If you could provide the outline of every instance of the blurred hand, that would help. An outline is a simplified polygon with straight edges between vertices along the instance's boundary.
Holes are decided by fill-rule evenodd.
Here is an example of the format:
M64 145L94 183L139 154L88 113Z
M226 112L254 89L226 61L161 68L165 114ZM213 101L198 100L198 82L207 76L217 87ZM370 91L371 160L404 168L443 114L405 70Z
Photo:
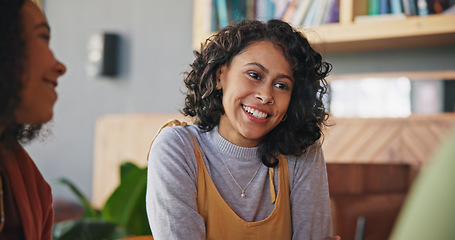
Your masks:
M334 236L336 237L328 238L323 239L325 240L341 240L341 237L339 236Z

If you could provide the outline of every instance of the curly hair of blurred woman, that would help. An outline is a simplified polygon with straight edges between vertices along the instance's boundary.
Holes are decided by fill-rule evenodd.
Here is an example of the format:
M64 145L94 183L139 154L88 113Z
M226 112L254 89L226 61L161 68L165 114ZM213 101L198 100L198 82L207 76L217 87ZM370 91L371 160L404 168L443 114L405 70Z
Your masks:
M23 24L20 10L25 1L23 0L0 0L0 46L2 49L0 52L0 127L3 128L0 137L0 141L7 147L14 147L17 141L26 142L34 138L39 132L41 125L30 125L17 123L14 115L15 111L19 105L21 100L20 94L23 88L24 76L26 65L25 43L23 37Z

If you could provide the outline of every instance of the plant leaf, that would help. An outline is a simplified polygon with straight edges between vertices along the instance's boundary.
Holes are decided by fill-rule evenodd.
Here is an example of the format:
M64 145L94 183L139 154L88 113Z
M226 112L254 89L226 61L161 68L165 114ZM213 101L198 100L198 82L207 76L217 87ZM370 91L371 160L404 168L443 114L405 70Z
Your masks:
M109 198L101 212L104 219L114 222L124 227L128 234L141 235L151 235L146 212L145 201L147 178L147 168L137 168L129 171L123 178L122 182Z
M84 217L91 218L95 218L99 217L99 212L91 205L89 201L81 191L69 180L65 178L61 178L57 180L57 183L62 184L63 184L69 187L71 191L75 194L81 205L83 206L84 210Z
M123 181L124 177L128 175L129 172L139 169L139 167L133 163L131 162L124 162L120 167L120 181Z

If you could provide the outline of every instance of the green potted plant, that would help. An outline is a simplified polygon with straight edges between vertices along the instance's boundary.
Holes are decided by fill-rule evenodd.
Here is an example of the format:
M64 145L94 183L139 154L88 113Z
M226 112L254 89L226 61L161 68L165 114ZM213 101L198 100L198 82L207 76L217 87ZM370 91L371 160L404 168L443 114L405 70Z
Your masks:
M66 185L74 192L84 209L84 214L82 218L63 221L64 222L55 223L53 229L53 240L72 240L77 239L92 240L111 240L130 236L147 235L151 235L146 212L145 200L147 177L147 168L140 168L136 165L130 162L126 162L120 166L120 184L108 199L102 209L95 209L81 191L73 184L68 180L64 178L60 179L59 183Z

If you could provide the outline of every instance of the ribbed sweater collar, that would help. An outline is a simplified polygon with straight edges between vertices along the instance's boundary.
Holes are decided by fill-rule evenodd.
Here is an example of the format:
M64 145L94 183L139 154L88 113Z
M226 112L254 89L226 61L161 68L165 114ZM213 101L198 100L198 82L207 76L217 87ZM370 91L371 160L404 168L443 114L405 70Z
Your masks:
M212 138L214 143L216 147L224 156L232 158L249 160L258 159L257 154L258 147L249 148L243 147L238 146L230 142L224 138L220 135L218 130L218 126L216 126L213 130L209 132L211 138Z

